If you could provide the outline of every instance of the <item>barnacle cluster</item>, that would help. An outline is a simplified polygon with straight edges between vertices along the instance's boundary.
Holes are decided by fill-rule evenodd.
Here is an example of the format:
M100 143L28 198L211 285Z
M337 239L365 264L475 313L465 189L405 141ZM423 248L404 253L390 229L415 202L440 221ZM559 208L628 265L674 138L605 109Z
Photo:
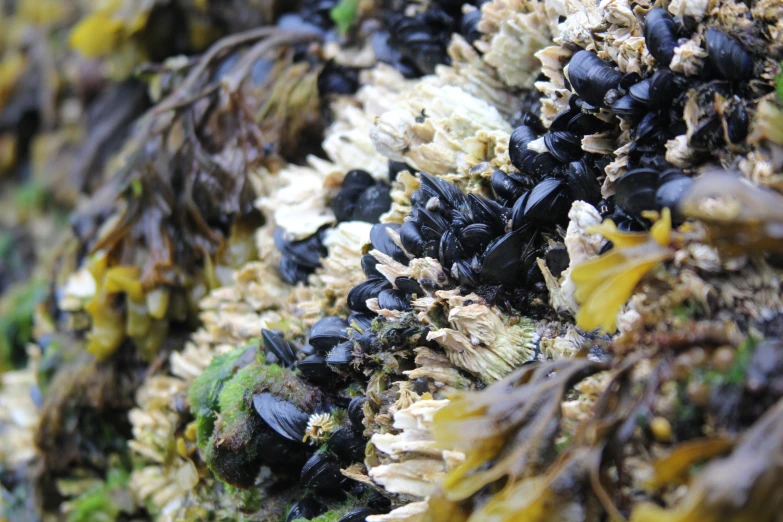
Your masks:
M67 520L117 519L419 522L434 521L776 521L783 501L783 262L783 45L783 5L779 1L513 0L402 2L306 0L296 7L247 0L105 1L79 7L20 1L9 12L55 32L66 26L72 52L99 65L101 81L111 83L94 112L105 117L118 99L136 99L118 113L96 151L67 155L78 139L65 132L75 119L64 119L39 146L39 167L61 152L76 169L95 169L65 201L84 200L72 214L73 235L62 240L53 268L52 295L35 309L26 368L0 375L0 475L6 519L30 508L35 519L50 520L54 504ZM3 162L4 121L12 121L30 54L13 31L0 39L0 170L30 155ZM165 50L156 46L167 19L186 19ZM34 506L20 499L29 491L53 492L57 500ZM117 430L90 445L103 415ZM148 60L138 73L148 84L124 78Z

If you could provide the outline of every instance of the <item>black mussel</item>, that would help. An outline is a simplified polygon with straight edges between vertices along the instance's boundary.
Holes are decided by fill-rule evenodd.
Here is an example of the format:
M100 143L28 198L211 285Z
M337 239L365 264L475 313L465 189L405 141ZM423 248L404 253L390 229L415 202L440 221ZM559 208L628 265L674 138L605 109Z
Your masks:
M594 173L588 164L587 160L583 159L570 163L567 172L567 183L573 199L584 201L594 204L598 202L601 198L601 193L600 186Z
M383 277L381 273L376 268L378 263L377 259L373 255L369 254L365 254L362 258L360 263L363 271L368 278L377 277Z
M678 168L668 168L662 172L659 177L659 185L672 181L676 179L689 177L680 169Z
M522 280L523 275L521 271L520 254L525 250L526 242L520 232L510 232L492 242L487 248L482 265L480 275L481 279L489 284L510 285L514 286Z
M554 277L559 277L564 270L569 266L569 258L567 250L564 246L556 246L545 253L545 259L547 267Z
M263 392L253 396L253 405L256 411L267 425L278 434L288 440L299 442L303 440L309 417L308 415L293 404L289 402L279 398L268 392Z
M670 105L680 91L679 83L674 73L667 69L659 69L649 80L648 100L651 107L665 107Z
M632 99L640 104L646 105L650 105L650 90L652 79L643 80L631 86L628 92Z
M569 63L568 78L575 92L583 99L592 106L599 107L604 105L604 99L608 91L617 88L623 76L591 51L582 50L576 53L571 59Z
M511 135L509 141L509 155L511 163L518 169L524 173L525 169L526 157L536 154L527 148L529 143L537 139L538 135L534 129L526 125L521 125L514 130Z
M550 152L543 152L536 155L533 161L533 174L539 178L547 177L555 175L561 166L561 162Z
M441 206L446 207L451 207L460 206L464 200L465 196L456 186L441 178L432 176L422 172L420 176L421 185L420 189L426 194L428 200L434 197L438 199Z
M431 211L426 208L414 208L414 216L421 224L421 231L424 238L429 240L438 239L448 230L449 224L445 217L444 217L436 211Z
M323 505L312 499L306 498L295 503L289 511L285 519L285 522L292 522L298 519L310 519L315 518L326 512L327 508Z
M472 44L481 38L483 34L478 30L478 25L481 19L481 13L480 9L475 9L463 15L460 27L460 33L468 42Z
M574 116L581 113L581 111L573 108L569 108L569 109L562 111L556 115L551 124L548 132L561 131L566 131L569 123Z
M348 294L347 299L348 306L352 311L364 313L368 313L371 311L367 308L366 301L369 299L378 297L378 294L383 290L391 288L391 283L384 278L371 278L359 284L351 289Z
M349 339L347 331L349 327L349 323L340 317L332 316L328 316L315 323L311 328L309 334L309 343L317 350L321 353L326 353L336 345Z
M288 241L283 230L279 228L275 230L274 239L275 246L285 255L290 257L300 265L313 268L320 266L320 258L326 255L327 251L323 246L319 234L315 234L303 240L297 241Z
M743 47L740 43L730 36L716 29L711 29L706 30L705 37L708 56L711 63L723 78L730 80L745 80L749 79L753 76L754 62L752 57Z
M670 179L659 186L656 192L655 197L656 209L668 208L675 212L678 207L678 204L682 196L692 184L694 180L684 176Z
M308 277L315 269L304 267L296 262L295 259L289 256L283 255L278 265L279 272L283 280L290 285L295 285L299 283L307 283Z
M366 400L364 396L357 396L350 401L348 408L348 416L353 430L360 432L364 431L363 421L364 417L363 405Z
M466 288L473 288L478 286L479 282L476 274L472 268L470 262L463 260L456 262L452 265L451 272L452 277L458 281L460 285Z
M264 347L267 352L274 354L282 366L289 367L296 362L296 349L295 345L284 338L282 332L274 330L261 329Z
M326 453L316 453L306 462L302 469L300 483L302 487L315 490L324 490L326 491L339 489L343 481L343 477L340 471L340 466L338 461Z
M317 85L319 93L323 96L330 94L341 94L348 95L353 94L359 89L359 69L339 65L332 61L328 61L320 73L317 80Z
M630 95L627 95L620 98L614 103L612 104L611 109L617 115L627 120L634 120L643 115L646 109L645 106Z
M600 132L602 128L605 125L603 121L596 117L590 114L579 112L570 119L566 127L567 131L579 136Z
M315 384L323 386L327 386L339 380L335 374L326 363L326 358L322 355L317 353L308 356L296 363L295 367L306 380Z
M338 520L338 522L364 522L368 516L373 515L378 513L378 511L369 507L358 507L351 510Z
M395 279L394 285L398 288L397 289L408 295L417 295L418 297L422 297L425 295L423 290L419 284L415 279L408 277L399 277Z
M409 304L405 293L399 290L388 289L380 292L378 296L378 304L381 309L392 310L406 311L411 309L411 305Z
M388 233L390 231L399 231L400 225L394 224L377 224L372 227L370 234L370 239L373 247L381 252L390 256L397 261L407 265L410 260L403 251L394 241Z
M524 193L525 188L513 179L507 175L502 170L498 169L493 172L491 179L491 184L495 193L499 197L504 198L510 201L514 201Z
M535 114L531 112L526 112L522 118L522 124L532 129L537 136L546 132L547 132L547 129L539 117ZM575 100L579 98L575 96L571 98Z
M644 35L647 48L651 55L662 65L667 66L671 63L674 55L674 50L677 45L677 28L674 20L671 14L663 8L653 8L646 16L644 26Z
M390 187L386 185L378 184L365 190L360 196L356 202L352 216L353 220L371 223L376 223L380 220L381 215L389 211L392 202L390 194Z
M443 267L447 269L456 261L465 257L465 253L463 248L453 231L449 230L441 237L438 257Z
M643 142L656 139L662 131L656 112L650 112L643 117L636 127L633 132L636 143Z
M524 173L520 171L515 170L511 170L507 175L508 176L522 186L527 190L531 189L535 184L536 180L532 174L532 160L535 156L535 153L531 158L530 165L530 169Z
M523 227L526 223L525 216L525 207L530 193L526 193L516 201L512 209L512 230L518 230Z
M415 222L409 220L403 224L398 231L400 236L401 243L403 247L407 252L415 257L420 257L423 250L424 243L424 239L421 234L418 227Z
M567 185L560 180L551 178L543 179L528 195L524 211L525 221L535 221L543 223L559 223L565 221L573 201Z
M656 169L638 168L629 171L617 180L615 187L615 201L624 211L634 216L639 216L643 210L655 210L655 195L659 181L659 173Z
M330 207L334 213L338 222L350 221L353 220L354 211L356 206L356 202L366 189L363 187L346 187L344 186L330 202Z
M315 349L311 345L307 344L299 348L299 353L305 356L309 356L314 354L317 353Z
M480 197L472 193L467 196L468 203L475 222L484 224L490 227L496 234L501 233L505 230L506 220L510 217L506 213L506 209L494 202Z
M366 330L360 334L353 336L353 341L358 344L362 351L367 354L376 353L382 349L382 346L374 332L371 330Z
M337 345L330 351L326 357L326 363L330 366L334 367L337 369L345 369L350 365L353 360L353 344L350 342L344 342Z
M577 160L582 156L581 139L576 135L566 131L556 131L548 133L544 137L544 143L548 151L561 163L567 163Z
M360 331L366 330L370 328L375 317L373 314L366 314L354 312L348 316L348 322L352 328L357 329L357 326Z
M702 150L708 150L720 146L723 142L722 121L717 115L712 115L697 124L688 138L688 143L692 148Z
M740 143L747 137L749 125L749 117L742 100L735 95L729 102L728 106L724 112L724 116L727 138L732 143Z
M482 252L494 237L491 227L482 223L474 223L463 228L460 232L458 237L460 242L466 251L471 252Z
M426 377L420 377L414 380L413 390L418 394L421 395L430 391L429 383L429 379Z
M355 169L350 171L344 176L342 184L342 189L351 188L360 188L363 190L372 187L375 183L375 181L371 174L363 170Z
M367 441L362 435L347 427L343 427L334 432L330 437L328 443L328 447L341 461L349 463L364 460Z
M423 246L422 253L420 257L424 257L437 258L438 254L439 246L439 240L426 240Z

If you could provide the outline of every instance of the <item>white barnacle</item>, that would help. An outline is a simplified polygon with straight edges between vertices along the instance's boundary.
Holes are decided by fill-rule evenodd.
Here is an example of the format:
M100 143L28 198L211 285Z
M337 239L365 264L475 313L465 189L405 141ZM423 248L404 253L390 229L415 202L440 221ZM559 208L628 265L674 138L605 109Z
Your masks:
M315 413L309 417L303 440L304 443L308 441L312 444L319 444L327 439L331 433L337 429L337 424L330 413Z

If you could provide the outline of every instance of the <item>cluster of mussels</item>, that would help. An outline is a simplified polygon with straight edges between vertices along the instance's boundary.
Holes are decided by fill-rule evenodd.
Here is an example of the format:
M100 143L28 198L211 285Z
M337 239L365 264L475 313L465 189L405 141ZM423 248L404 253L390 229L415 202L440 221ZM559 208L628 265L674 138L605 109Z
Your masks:
M359 221L370 223L377 223L383 213L387 212L391 204L390 187L388 183L376 181L370 174L362 170L351 170L344 178L341 189L332 201L330 205L338 222ZM276 229L274 236L275 245L282 255L279 265L279 271L284 281L290 284L307 283L308 276L320 266L320 258L328 254L322 242L328 227L323 227L314 234L305 239L294 241L286 239L284 231L280 228ZM390 168L390 177L396 172Z

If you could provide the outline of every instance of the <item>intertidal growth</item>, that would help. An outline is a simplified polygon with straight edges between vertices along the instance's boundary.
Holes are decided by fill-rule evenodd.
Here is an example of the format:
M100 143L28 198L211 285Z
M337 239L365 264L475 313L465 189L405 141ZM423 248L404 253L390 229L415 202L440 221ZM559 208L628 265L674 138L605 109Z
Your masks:
M63 2L22 0L3 7L0 36L0 184L33 177L41 181L42 201L33 210L0 215L2 265L16 275L0 277L0 312L0 346L0 392L0 520L244 520L297 522L726 521L776 522L783 503L783 73L783 5L780 1L512 0L409 2L310 0L294 5L248 1L116 0L81 7ZM183 23L169 38L160 38L173 19ZM30 280L10 291L14 276Z

